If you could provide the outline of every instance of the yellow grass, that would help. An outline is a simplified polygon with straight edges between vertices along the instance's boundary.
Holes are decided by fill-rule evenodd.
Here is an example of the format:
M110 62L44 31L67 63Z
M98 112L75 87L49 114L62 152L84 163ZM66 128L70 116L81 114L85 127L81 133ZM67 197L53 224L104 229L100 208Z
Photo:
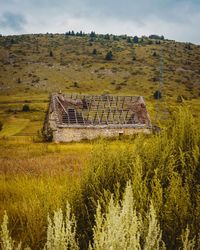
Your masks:
M2 131L0 131L0 137L7 136L12 136L18 133L23 130L27 125L28 127L28 125L30 121L29 119L20 119L12 117L10 118L4 123Z

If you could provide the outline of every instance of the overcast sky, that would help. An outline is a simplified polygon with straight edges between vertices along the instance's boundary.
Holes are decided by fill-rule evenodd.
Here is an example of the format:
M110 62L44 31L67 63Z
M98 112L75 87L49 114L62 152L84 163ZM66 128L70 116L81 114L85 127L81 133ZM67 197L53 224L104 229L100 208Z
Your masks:
M0 34L6 35L11 34L38 33L63 33L69 30L89 32L94 30L97 33L127 34L132 36L136 35L140 36L154 34L163 35L167 38L179 41L192 42L200 45L200 0L111 0L0 0Z

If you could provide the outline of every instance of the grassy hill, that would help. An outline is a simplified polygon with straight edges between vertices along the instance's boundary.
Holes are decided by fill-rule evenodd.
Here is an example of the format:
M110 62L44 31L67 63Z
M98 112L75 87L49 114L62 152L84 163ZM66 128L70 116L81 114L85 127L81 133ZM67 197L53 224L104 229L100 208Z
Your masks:
M174 41L149 39L150 38L141 38L138 43L134 43L132 39L125 36L120 37L106 36L97 36L93 39L88 35L82 37L57 34L47 34L45 35L31 35L0 37L0 63L1 67L0 78L1 93L9 94L18 92L31 93L43 92L47 93L60 90L65 91L86 93L90 92L95 93L103 93L105 92L119 94L141 94L147 96L151 96L153 91L157 88L159 77L160 55L162 51L164 70L165 94L172 98L179 94L183 95L188 98L199 98L200 60L200 46L190 44L178 43ZM108 51L112 51L113 56L113 60L109 61L105 60L105 56ZM92 54L94 49L96 49L96 54ZM176 95L173 93L176 89Z
M159 88L160 70L160 62L162 57L163 63L163 70L164 84L162 89L162 93L165 98L165 104L168 109L172 108L177 105L177 100L181 95L197 114L199 104L200 86L200 46L188 43L180 43L168 40L163 40L162 37L155 39L144 37L135 42L133 37L124 36L102 35L91 35L85 35L43 34L38 34L14 36L0 36L0 121L4 123L6 128L12 119L20 119L15 124L21 126L21 131L17 127L13 130L12 135L35 135L42 125L47 105L49 93L56 91L99 94L134 95L140 95L144 96L147 102L149 111L154 122L155 110L155 102L153 98L153 93ZM31 112L27 114L20 112L24 104L28 104L31 108ZM112 50L112 60L105 60L106 54ZM4 132L0 132L0 135L11 135L8 127ZM27 127L19 125L21 120L23 124L23 119L26 119Z

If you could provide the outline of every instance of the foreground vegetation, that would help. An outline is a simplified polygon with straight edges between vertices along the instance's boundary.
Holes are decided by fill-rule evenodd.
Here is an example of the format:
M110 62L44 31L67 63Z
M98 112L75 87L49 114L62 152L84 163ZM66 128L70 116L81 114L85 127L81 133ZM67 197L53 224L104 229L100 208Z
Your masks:
M86 142L78 145L80 154L75 150L76 144L60 145L32 143L27 147L27 142L20 143L13 156L9 158L9 152L13 152L14 141L1 140L1 147L9 159L4 157L2 168L0 189L2 206L0 211L5 231L6 219L4 214L6 210L9 220L8 229L16 243L21 242L23 248L27 246L36 249L48 248L48 244L54 244L52 249L66 249L68 248L56 248L56 244L64 244L62 240L73 236L72 241L81 249L108 249L112 247L117 250L117 244L123 243L126 249L161 249L161 245L167 249L198 249L199 244L200 206L200 128L199 120L194 118L188 109L182 108L174 113L170 125L158 135L140 136L130 139L125 139L121 141L112 141ZM64 221L63 227L67 236L62 236L56 228L56 220ZM54 238L61 240L55 243ZM68 157L71 153L71 163ZM53 237L49 240L49 233Z

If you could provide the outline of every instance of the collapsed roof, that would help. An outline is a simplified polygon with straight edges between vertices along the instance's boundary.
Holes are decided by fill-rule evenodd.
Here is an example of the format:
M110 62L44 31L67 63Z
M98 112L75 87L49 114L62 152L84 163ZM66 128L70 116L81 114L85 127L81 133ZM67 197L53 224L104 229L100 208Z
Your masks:
M56 118L56 122L57 126L62 127L74 127L101 126L110 127L108 126L127 127L150 127L151 123L146 107L143 97L139 96L121 96L99 95L89 95L67 94L53 94L51 100L49 113L53 113Z

